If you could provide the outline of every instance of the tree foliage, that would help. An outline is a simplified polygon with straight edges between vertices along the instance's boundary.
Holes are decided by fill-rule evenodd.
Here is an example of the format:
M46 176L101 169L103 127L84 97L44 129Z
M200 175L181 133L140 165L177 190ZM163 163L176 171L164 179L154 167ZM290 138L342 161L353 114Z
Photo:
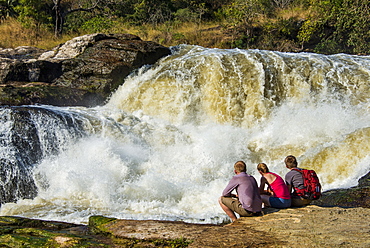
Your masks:
M0 20L3 20L7 18L15 16L16 12L15 13L14 7L15 7L17 3L16 0L0 0Z
M42 26L54 31L56 37L61 37L63 33L96 32L108 32L113 29L117 23L141 27L148 24L154 28L164 25L173 26L179 26L183 23L190 22L199 25L205 22L219 23L226 31L233 36L233 43L232 47L270 49L280 49L285 44L290 44L285 50L290 50L293 46L296 51L311 51L328 54L341 52L357 54L370 54L370 0L0 0L0 22L11 17L16 18L25 27L33 28ZM302 16L294 15L283 16L278 13L293 12L295 7L307 10L311 14ZM182 36L178 33L173 35Z
M53 9L55 13L55 36L57 37L63 34L63 27L66 20L66 17L72 13L77 12L92 12L104 9L104 6L111 2L108 0L53 0L54 5Z
M329 54L342 52L359 54L370 52L370 0L333 0L329 1L313 0L311 5L314 9L313 14L304 23L298 37L303 44L312 42L317 43L314 50L316 52L325 53Z
M29 26L33 24L41 24L48 25L52 23L52 15L51 4L46 1L32 0L19 0L17 5L14 8L14 9L18 16L18 18L24 25Z

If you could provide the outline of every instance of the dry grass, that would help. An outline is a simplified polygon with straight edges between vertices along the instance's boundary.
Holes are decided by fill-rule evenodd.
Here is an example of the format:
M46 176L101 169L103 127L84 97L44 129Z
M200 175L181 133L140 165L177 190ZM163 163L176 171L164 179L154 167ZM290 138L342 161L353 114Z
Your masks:
M72 36L65 36L60 39L55 39L54 34L45 28L38 26L34 26L31 28L26 28L21 25L17 20L13 19L8 19L0 23L0 47L5 48L14 48L20 46L32 46L45 49L50 49L74 37Z
M225 48L228 38L224 31L225 31L220 25L213 23L206 23L199 25L197 23L181 23L181 25L177 25L173 23L169 24L162 24L154 27L150 25L134 26L127 26L122 23L118 23L110 30L104 30L108 33L128 33L136 35L142 39L148 41L153 41L168 47L180 44L194 44L207 47L212 47ZM46 49L50 49L75 37L86 33L82 33L69 35L65 35L60 39L55 38L52 31L38 27L27 28L23 27L20 23L13 19L8 19L0 24L0 47L5 48L14 48L20 46L33 46Z
M106 33L129 33L139 36L142 40L153 41L168 47L180 44L186 44L199 45L204 47L219 48L231 48L234 39L238 39L238 34L233 30L227 30L221 23L196 23L192 22L184 23L178 23L174 22L161 24L156 26L149 25L133 26L126 25L125 23L117 21L111 29L102 31ZM0 47L7 48L14 48L20 46L33 46L46 49L51 49L60 44L77 36L83 35L84 33L65 35L59 39L55 39L53 31L41 26L34 25L30 28L25 28L16 19L8 19L0 23ZM304 19L310 14L310 10L301 6L295 6L284 9L277 9L273 18L269 18L263 15L258 16L252 24L254 26L262 26L268 23L273 23L281 19L287 19L291 18L298 19Z
M312 10L303 6L293 6L285 9L276 9L276 11L275 12L277 17L283 19L289 19L291 18L299 20L299 19L303 20L305 19L311 14Z
M225 31L219 24L215 23L204 23L200 25L193 23L182 23L181 25L171 24L162 24L155 27L148 25L137 27L129 27L125 29L128 33L134 34L140 37L141 39L156 42L165 46L172 46L180 44L187 44L198 45L206 47L214 47L223 48L225 43Z

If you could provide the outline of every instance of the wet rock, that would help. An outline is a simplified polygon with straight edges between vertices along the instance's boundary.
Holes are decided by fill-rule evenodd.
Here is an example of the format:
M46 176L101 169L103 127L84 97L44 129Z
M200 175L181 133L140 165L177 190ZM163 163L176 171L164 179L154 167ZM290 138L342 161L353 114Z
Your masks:
M103 103L105 99L102 94L82 89L58 86L54 86L46 83L30 83L22 85L12 85L0 86L0 104L3 105L17 106L22 105L30 105L41 104L59 106L84 106L89 107L96 106Z
M63 146L68 146L67 140L73 141L76 138L83 137L84 133L82 121L76 116L70 113L32 106L21 107L15 106L10 107L0 106L0 112L1 116L0 121L0 125L8 130L0 136L0 144L2 148L2 153L4 157L0 159L0 192L0 204L8 202L14 202L20 199L33 199L37 194L37 188L34 182L34 176L33 169L44 157L57 154ZM40 125L40 123L45 124L46 121L50 125ZM63 129L63 133L58 131ZM49 127L56 127L55 129ZM68 137L68 139L63 138Z
M124 83L124 78L143 65L152 65L159 59L170 54L170 49L153 42L141 40L138 36L127 34L91 34L75 38L49 51L31 47L21 47L14 49L0 49L0 105L20 105L37 103L61 106L85 106L89 107L102 104L118 86Z
M111 247L110 243L87 234L87 226L62 222L38 220L39 219L32 219L10 216L0 216L0 246L3 247L68 247Z
M370 208L370 187L369 186L365 187L356 187L345 189L337 189L331 190L324 192L322 198L318 200L313 202L312 204L320 206L329 206L352 207L359 207Z
M116 218L110 218L103 216L91 216L89 219L89 223L90 231L95 234L104 234L109 235L110 233L108 229L104 226L108 223L111 223L117 220Z
M363 187L370 186L370 172L368 172L368 173L359 179L359 182L358 187Z
M322 197L318 200L313 201L312 204L320 206L328 206L351 207L359 207L370 208L370 172L359 179L359 185L354 187L343 189L336 189L330 190L323 192Z

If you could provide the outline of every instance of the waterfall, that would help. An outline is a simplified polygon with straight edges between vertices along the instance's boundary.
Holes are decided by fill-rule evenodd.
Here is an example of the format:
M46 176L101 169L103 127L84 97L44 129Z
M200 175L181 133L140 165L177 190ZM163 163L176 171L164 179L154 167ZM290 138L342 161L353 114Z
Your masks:
M284 158L291 154L297 156L300 167L315 169L325 190L356 185L359 178L370 170L370 83L370 57L341 54L333 55L323 55L310 53L285 53L270 51L230 49L210 49L197 46L183 45L172 48L172 55L162 59L153 66L144 67L126 78L125 82L111 97L105 106L90 108L77 107L59 108L48 106L5 107L1 109L2 174L2 185L7 185L8 198L2 198L1 214L86 223L88 215L101 214L117 218L179 220L198 223L221 223L226 217L216 201L233 173L233 164L238 160L244 160L247 165L247 172L259 179L256 167L259 162L265 162L272 171L284 176L287 172L283 162ZM16 186L9 181L23 182Z

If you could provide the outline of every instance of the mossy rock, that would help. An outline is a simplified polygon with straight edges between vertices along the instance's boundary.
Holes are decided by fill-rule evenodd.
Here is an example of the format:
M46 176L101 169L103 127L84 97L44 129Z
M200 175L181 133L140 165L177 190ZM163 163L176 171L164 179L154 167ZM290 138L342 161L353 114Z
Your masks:
M106 243L96 241L89 238L85 238L77 237L66 235L59 235L53 234L52 237L39 236L35 236L34 237L35 233L27 233L29 234L23 233L25 234L9 234L0 236L0 247L10 247L14 248L27 247L29 248L50 247L56 248L61 247L108 247L110 246Z
M26 227L41 228L45 228L54 230L58 230L77 226L79 225L69 223L53 221L47 221L36 219L32 219L14 216L0 216L0 226L11 226Z
M326 206L353 207L359 207L370 208L370 186L365 187L355 187L347 189L337 189L324 192L322 198L313 202L314 205L322 206Z
M364 187L369 186L370 188L370 172L368 172L368 173L359 179L359 185L357 186L361 187Z
M94 237L85 233L72 231L73 228L80 228L85 226L71 223L52 221L46 221L13 216L0 216L0 247L12 247L16 248L21 247L77 247L109 247L106 240L101 241L101 239Z
M0 226L0 235L10 234L14 232L14 230L18 229L16 228L18 227L6 226Z
M5 235L1 235L0 238L0 246L3 247L12 247L16 248L21 247L47 247L48 243L50 244L47 238L43 237L38 237L19 235L12 234L9 234Z
M112 234L106 226L108 224L116 221L117 220L116 218L112 218L101 216L92 216L89 218L89 222L88 225L92 234L102 234L110 236Z
M25 219L25 218L13 216L0 216L0 225L18 225L22 223Z

